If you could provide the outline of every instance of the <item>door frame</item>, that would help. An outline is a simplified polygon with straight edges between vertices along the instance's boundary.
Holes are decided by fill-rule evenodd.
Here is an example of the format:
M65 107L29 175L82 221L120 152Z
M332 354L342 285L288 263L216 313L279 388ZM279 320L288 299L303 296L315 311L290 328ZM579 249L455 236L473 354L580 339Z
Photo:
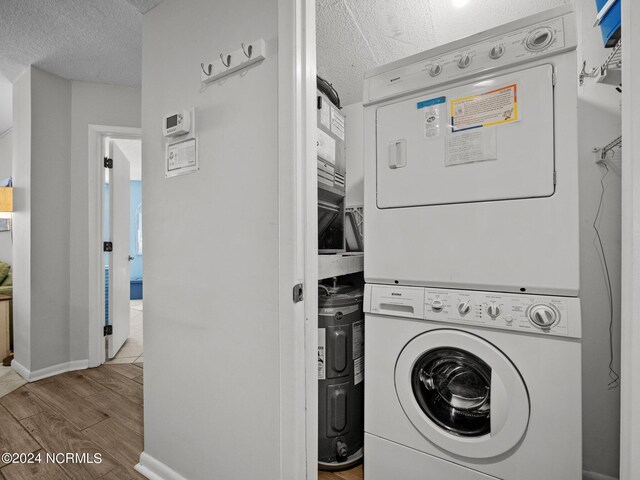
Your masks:
M279 271L280 404L281 478L316 480L318 451L317 312L318 255L317 248L317 178L316 155L316 47L315 4L314 0L278 0L278 122L279 140L278 188L280 220ZM304 300L298 303L292 301L293 286L298 283L304 284Z
M88 274L89 283L88 294L88 356L90 368L99 366L105 362L105 345L103 333L105 304L104 258L102 248L103 238L104 184L103 149L105 136L117 139L142 139L142 128L96 125L88 125L88 200L89 251Z
M622 283L621 296L621 404L620 427L620 480L633 480L640 469L640 458L637 454L640 449L640 418L637 413L637 406L640 401L640 332L640 298L637 294L640 287L640 192L639 145L634 135L640 127L640 95L637 89L640 85L640 35L631 27L640 23L640 5L634 2L622 2L622 28L624 40L622 72L624 87L622 93L622 134L624 138L622 153L622 238L621 279Z

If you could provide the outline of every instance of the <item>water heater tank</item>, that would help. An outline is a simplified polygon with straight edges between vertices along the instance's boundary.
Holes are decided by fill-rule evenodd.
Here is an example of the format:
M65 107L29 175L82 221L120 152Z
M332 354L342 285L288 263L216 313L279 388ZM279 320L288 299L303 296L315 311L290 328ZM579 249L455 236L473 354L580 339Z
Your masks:
M318 346L319 408L319 469L334 470L349 468L361 462L364 437L364 333L363 290L348 286L337 286L332 288L320 286L319 293Z

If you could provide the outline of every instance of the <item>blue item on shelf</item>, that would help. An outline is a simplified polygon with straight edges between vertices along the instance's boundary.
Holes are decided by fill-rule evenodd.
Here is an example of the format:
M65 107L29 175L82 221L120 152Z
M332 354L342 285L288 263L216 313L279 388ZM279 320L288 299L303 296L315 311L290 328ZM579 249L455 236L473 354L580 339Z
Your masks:
M139 300L143 299L143 283L142 279L135 279L130 281L130 300Z
M601 30L605 47L610 48L614 47L617 43L621 36L621 0L614 0L612 5L601 20L600 25ZM598 12L601 12L602 10L609 2L608 0L596 0Z

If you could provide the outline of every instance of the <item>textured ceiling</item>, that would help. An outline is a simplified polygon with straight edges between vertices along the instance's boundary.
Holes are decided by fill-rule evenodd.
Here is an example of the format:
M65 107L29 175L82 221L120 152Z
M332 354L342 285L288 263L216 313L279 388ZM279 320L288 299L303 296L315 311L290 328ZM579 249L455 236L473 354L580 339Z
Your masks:
M317 0L317 52L318 74L334 85L340 95L343 106L361 101L364 72L372 68L529 15L570 2L570 0Z
M162 0L1 0L0 5L0 72L13 83L29 64L68 79L132 86L141 85L141 71L142 14L157 5Z

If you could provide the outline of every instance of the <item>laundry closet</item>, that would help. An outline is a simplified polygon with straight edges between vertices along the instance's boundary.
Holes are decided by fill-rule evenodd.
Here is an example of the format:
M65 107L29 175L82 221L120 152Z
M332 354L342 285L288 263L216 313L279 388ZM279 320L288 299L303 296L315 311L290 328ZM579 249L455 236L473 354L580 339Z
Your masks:
M318 254L318 447L319 469L364 475L356 466L363 460L365 479L419 479L428 470L441 479L528 478L615 478L614 456L592 457L596 442L590 413L599 405L616 410L618 346L610 273L595 272L595 265L615 255L615 234L606 231L603 247L600 224L616 208L618 145L585 145L606 118L586 120L578 116L591 87L578 82L579 65L588 59L607 59L610 70L620 34L611 12L596 9L594 2L546 2L545 9L510 3L519 14L497 21L472 2L453 2L449 9L441 6L424 13L414 4L410 15L432 17L432 37L412 27L406 13L378 5L362 11L353 2L318 3L318 93L317 98ZM583 386L581 371L595 368L604 375L596 389L590 382ZM592 303L596 297L612 307L594 319ZM618 428L610 419L603 431L615 442ZM588 23L598 13L603 35ZM609 365L600 358L609 342ZM612 91L603 91L607 102L616 102ZM602 243L588 248L595 232ZM615 122L601 131L616 132ZM594 230L585 231L585 222L594 223ZM334 27L353 29L336 34ZM465 23L474 14L478 24ZM337 478L321 471L320 478ZM548 461L539 466L541 453ZM598 151L592 159L584 152ZM354 43L346 48L345 36Z

